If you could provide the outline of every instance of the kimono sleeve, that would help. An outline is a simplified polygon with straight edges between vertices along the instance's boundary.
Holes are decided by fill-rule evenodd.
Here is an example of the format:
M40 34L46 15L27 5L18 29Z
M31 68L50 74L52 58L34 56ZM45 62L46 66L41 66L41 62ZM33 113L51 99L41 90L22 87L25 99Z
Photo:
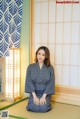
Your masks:
M31 70L30 65L29 65L26 72L26 76L25 87L25 91L26 93L30 93L35 91L35 88L34 83L31 78Z
M54 69L52 65L50 68L50 79L47 84L46 86L46 90L43 92L46 94L51 94L49 95L55 94L55 82Z

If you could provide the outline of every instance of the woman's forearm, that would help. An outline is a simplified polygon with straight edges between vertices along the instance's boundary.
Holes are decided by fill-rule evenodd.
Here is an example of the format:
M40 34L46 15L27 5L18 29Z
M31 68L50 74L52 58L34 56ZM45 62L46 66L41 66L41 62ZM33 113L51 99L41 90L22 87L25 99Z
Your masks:
M36 93L34 92L32 92L33 97L36 97Z
M35 92L32 92L34 104L39 105L39 101L38 97L37 97Z

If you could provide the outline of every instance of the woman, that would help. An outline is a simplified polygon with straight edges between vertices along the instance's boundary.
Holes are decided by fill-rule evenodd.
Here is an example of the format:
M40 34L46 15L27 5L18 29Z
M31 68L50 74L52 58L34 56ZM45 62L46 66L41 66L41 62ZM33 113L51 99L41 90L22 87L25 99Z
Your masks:
M35 58L36 63L31 64L28 66L26 78L25 88L25 92L30 93L30 97L28 102L27 109L28 111L39 112L46 112L50 110L51 110L51 105L50 103L51 95L55 93L55 87L54 72L53 67L50 62L50 53L48 48L44 46L41 46L41 48L40 46L36 52L36 60Z

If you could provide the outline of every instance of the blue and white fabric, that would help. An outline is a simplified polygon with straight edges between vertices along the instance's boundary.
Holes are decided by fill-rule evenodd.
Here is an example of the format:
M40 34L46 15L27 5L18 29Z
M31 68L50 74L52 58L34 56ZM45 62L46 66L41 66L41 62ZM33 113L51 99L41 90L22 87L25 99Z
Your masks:
M21 28L22 12L23 0L0 0L0 57L3 56L9 56L9 48L15 47L13 48L19 48L20 46L20 36Z

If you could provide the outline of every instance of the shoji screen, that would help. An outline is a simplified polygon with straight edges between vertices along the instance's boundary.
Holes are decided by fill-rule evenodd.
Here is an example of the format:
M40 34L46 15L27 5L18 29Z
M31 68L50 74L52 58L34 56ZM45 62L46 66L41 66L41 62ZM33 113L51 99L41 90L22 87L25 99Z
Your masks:
M20 87L21 83L21 79L20 81L21 77L21 73L20 75L21 71L21 62L20 64L21 60L20 58L21 56L21 49L19 48L11 48L9 49L10 55L10 56L5 58L6 62L5 60L6 73L6 77L5 75L6 79L5 84L6 82L5 86L6 88L5 92L6 90L5 94L5 98L10 100L14 101L20 98L21 98L21 85Z
M34 60L34 55L36 50L39 46L43 45L47 46L50 50L51 58L52 65L54 66L55 74L56 90L56 92L61 93L72 95L76 95L79 96L80 94L80 5L78 2L76 5L75 1L73 5L73 3L69 3L63 4L59 3L58 4L56 0L31 0L31 62L35 61ZM80 104L80 101L79 102Z

